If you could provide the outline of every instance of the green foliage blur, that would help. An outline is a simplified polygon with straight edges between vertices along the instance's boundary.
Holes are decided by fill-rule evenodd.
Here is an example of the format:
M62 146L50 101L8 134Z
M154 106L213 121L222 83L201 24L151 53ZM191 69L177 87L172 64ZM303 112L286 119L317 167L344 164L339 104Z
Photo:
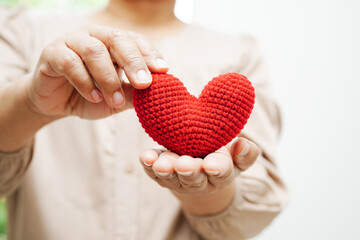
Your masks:
M6 234L6 203L5 199L0 199L0 240L7 239L5 238Z

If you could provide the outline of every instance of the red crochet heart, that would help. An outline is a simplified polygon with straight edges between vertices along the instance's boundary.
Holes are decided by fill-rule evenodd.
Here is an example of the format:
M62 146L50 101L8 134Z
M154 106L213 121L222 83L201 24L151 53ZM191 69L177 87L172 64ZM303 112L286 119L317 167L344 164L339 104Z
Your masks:
M153 81L151 86L144 90L133 89L133 104L140 122L147 133L157 142L169 150L181 155L189 155L193 157L204 157L230 142L233 138L237 136L246 123L250 115L253 108L255 95L254 90L250 82L245 76L235 73L230 73L213 78L206 86L198 98L190 94L180 80L169 74L152 74Z

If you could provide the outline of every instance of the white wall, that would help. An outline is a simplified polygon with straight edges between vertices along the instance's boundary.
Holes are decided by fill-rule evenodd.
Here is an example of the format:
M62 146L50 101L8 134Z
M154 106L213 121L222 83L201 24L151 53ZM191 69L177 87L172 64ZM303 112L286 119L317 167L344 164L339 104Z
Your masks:
M210 28L230 33L249 33L257 37L267 61L274 92L283 112L283 132L278 152L278 162L291 193L291 203L266 231L255 239L261 240L276 239L360 239L360 140L360 16L360 0L304 0L300 1L278 0L253 0L249 1L231 0L194 0L190 11L180 10L179 15ZM189 0L179 0L178 6L189 4Z

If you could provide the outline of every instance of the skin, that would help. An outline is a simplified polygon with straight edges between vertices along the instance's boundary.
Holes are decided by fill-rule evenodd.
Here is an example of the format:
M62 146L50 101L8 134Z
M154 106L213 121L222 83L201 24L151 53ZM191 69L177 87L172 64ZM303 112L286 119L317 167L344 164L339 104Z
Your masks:
M153 149L144 151L140 156L140 161L148 175L162 186L170 189L181 202L183 209L191 214L202 215L215 214L225 209L231 202L234 196L235 189L234 178L247 169L254 163L260 152L258 147L252 142L241 136L231 143L215 152L208 155L203 159L186 156L180 156L174 153L166 151L161 151Z
M0 90L0 101L3 105L0 109L0 152L14 152L26 145L34 136L37 131L47 124L67 116L73 115L86 119L97 119L106 117L132 107L131 94L133 88L144 89L151 85L150 71L164 73L168 71L167 63L149 40L156 41L163 36L176 35L186 26L174 16L175 0L111 0L107 8L94 14L91 18L92 23L58 38L44 48L34 72L24 76L15 83ZM253 143L242 136L226 146L202 159L178 155L174 153L152 149L144 151L140 156L140 161L148 175L160 185L169 189L180 201L184 210L190 213L200 215L214 214L222 211L230 204L234 196L234 178L253 164L261 150ZM129 80L129 84L121 81L123 73Z

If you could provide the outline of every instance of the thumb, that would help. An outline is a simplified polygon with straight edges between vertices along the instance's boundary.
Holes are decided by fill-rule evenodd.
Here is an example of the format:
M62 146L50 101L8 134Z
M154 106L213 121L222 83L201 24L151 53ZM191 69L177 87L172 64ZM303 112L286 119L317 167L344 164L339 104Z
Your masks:
M254 143L247 139L243 137L238 137L231 145L230 152L235 166L236 166L242 171L243 171L249 168L255 161L259 155L260 154L260 150L258 146Z

